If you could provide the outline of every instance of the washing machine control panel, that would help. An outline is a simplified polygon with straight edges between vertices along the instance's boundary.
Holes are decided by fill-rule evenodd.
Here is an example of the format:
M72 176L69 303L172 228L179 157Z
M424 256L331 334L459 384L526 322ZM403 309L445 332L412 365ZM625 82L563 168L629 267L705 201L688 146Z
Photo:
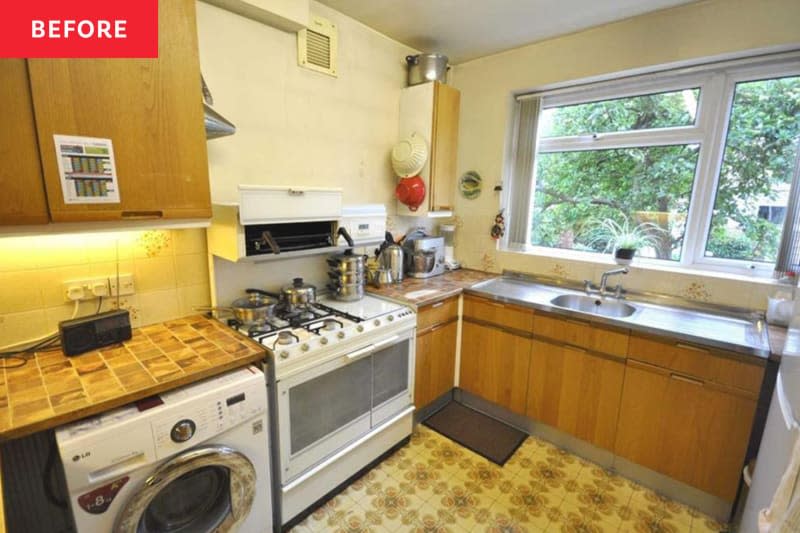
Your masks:
M257 415L263 410L264 400L262 396L266 394L266 389L260 382L250 387L207 397L200 401L191 402L191 409L185 411L173 410L153 420L152 425L157 457L164 457L208 439ZM167 402L169 404L169 396L165 394Z

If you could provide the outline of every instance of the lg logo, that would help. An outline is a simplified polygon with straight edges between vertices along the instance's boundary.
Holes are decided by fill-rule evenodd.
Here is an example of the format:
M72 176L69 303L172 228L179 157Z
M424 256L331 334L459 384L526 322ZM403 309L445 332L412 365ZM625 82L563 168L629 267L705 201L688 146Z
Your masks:
M74 462L80 461L79 460L88 458L91 454L91 452L85 452L83 453L74 455L71 460Z

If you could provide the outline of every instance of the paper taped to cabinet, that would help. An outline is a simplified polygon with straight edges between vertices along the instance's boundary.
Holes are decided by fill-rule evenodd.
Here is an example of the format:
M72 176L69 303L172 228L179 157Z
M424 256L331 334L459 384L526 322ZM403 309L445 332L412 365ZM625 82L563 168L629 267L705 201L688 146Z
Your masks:
M76 136L54 135L61 186L65 204L120 203L117 175L111 139Z

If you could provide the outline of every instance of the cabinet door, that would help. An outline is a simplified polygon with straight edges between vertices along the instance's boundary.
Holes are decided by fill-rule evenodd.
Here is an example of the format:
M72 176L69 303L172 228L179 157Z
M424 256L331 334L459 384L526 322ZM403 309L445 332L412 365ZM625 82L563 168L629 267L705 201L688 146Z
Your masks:
M414 404L420 409L451 389L454 385L455 357L457 330L457 322L453 321L446 324L441 324L433 327L417 337L416 354L415 389Z
M629 360L626 370L615 448L615 453L632 461L731 502L735 497L747 446L756 405L756 400L702 381L657 367Z
M434 211L443 210L452 210L453 206L456 177L460 100L459 91L445 84L434 82L434 102L432 136L430 209Z
M613 450L625 369L624 361L597 355L578 348L534 340L532 344L528 389L527 416L606 449Z
M0 63L0 100L3 106L4 127L0 128L0 189L4 195L0 203L0 224L40 224L48 222L48 214L38 147L27 67L24 59L2 59Z
M171 0L159 3L159 57L155 59L30 59L29 68L38 135L51 218L56 221L115 220L133 218L195 218L211 216L206 144L202 103L194 0ZM120 203L90 204L66 204L62 192L53 137L54 133L112 139L119 181Z
M460 378L460 387L485 399L505 407L519 414L525 414L526 406L531 344L531 340L502 330L465 321L462 330L462 340Z

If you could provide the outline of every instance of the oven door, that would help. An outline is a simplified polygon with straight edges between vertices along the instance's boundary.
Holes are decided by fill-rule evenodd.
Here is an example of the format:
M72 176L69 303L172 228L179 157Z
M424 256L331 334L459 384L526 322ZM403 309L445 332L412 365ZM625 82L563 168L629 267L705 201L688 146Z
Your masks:
M277 393L281 470L281 482L285 484L345 446L368 433L370 429L411 404L413 387L414 333L410 330L341 355L309 370L277 382Z
M381 342L372 355L373 365L372 388L372 404L371 425L375 427L404 409L413 403L413 384L415 353L415 340L414 329L394 336Z

